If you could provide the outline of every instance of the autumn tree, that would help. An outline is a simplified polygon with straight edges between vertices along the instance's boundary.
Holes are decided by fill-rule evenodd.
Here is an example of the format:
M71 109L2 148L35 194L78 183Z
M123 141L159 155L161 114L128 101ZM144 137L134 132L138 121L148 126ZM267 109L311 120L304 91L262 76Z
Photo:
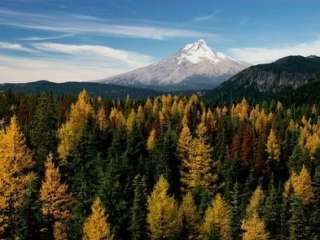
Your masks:
M217 194L208 208L205 213L204 219L201 228L201 234L203 239L211 239L212 235L212 234L216 234L215 231L216 230L221 239L228 240L232 239L231 238L231 209L230 207L221 196L220 194Z
M200 225L200 217L197 210L192 194L189 192L184 195L180 208L181 227L182 225L181 234L180 238L187 240L193 240L198 238L200 233L199 229Z
M58 152L61 159L65 160L67 156L70 152L82 135L82 132L86 124L89 117L93 114L93 110L88 93L84 89L79 95L76 103L72 104L71 109L66 122L62 125L58 131L58 137L60 141L58 147Z
M208 191L216 191L217 186L214 185L218 177L212 173L214 163L211 158L212 148L207 142L206 144L205 135L206 129L204 125L201 124L197 130L197 137L191 141L188 153L188 158L183 161L182 164L181 182L182 182L187 190L192 190L198 187L204 188Z
M267 240L269 235L268 234L264 221L260 218L258 217L257 213L254 213L253 215L243 221L241 227L244 232L242 238L242 240Z
M21 206L25 198L31 183L35 179L35 175L31 170L34 165L34 161L31 154L30 150L27 148L23 134L20 129L16 117L12 117L9 125L5 130L0 133L0 235L5 236L7 230L14 232L16 225L15 221L16 217L16 212Z
M64 183L61 182L61 178L59 170L55 167L53 162L52 155L48 155L45 165L45 176L41 186L40 193L40 200L42 204L42 208L41 208L43 215L47 217L49 227L54 226L53 232L56 240L62 238L58 236L61 236L67 232L63 232L64 227L61 225L65 225L66 221L70 220L72 215L71 213L72 197L68 190L68 186Z
M161 176L155 186L151 194L148 198L148 209L147 222L149 226L150 235L151 239L157 240L158 239L167 239L174 236L179 232L180 226L178 209L177 204L174 198L168 195L169 183Z
M114 239L114 238L111 232L110 227L108 223L108 215L106 214L101 202L99 198L97 198L94 202L91 208L91 214L86 220L83 227L83 240L110 240Z

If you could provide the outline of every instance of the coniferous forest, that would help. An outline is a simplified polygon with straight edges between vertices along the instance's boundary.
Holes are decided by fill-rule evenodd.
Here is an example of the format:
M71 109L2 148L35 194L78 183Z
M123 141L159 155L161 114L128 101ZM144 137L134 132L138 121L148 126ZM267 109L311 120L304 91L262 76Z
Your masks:
M226 105L212 105L200 96L180 97L168 95L140 100L129 98L122 100L104 100L98 97L90 97L86 91L82 91L77 98L47 94L33 95L6 93L0 95L0 239L29 239L142 240L148 239L157 240L263 240L267 239L320 240L320 105L287 105L274 101L252 105L246 100Z

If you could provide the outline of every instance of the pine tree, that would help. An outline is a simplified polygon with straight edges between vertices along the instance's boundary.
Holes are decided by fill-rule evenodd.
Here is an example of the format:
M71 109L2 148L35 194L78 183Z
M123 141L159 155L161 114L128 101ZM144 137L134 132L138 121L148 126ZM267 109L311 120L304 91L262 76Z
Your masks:
M202 238L205 239L211 239L212 235L215 231L214 231L217 226L217 230L218 229L220 237L225 240L230 240L232 232L231 227L231 209L228 204L227 204L220 195L221 194L217 194L214 199L213 199L211 204L206 211L205 214L202 226L201 227Z
M177 204L174 198L168 195L169 183L161 176L155 186L151 194L148 198L148 211L147 220L149 227L150 235L151 239L157 240L158 239L168 239L174 236L179 232L180 228L179 216Z
M15 221L16 217L16 212L21 206L25 198L32 181L35 179L35 175L31 172L34 162L30 151L25 144L25 139L17 122L16 117L12 117L9 126L4 131L0 133L0 236L6 233L7 230L14 232L16 227Z
M111 240L114 238L110 230L110 227L108 223L108 215L106 214L101 202L99 198L97 198L94 202L91 208L91 214L86 220L83 227L83 240Z
M269 236L267 230L266 232L266 227L264 221L260 218L258 217L257 213L254 213L253 215L243 221L241 227L244 232L242 238L242 240L265 240L269 239Z
M131 233L131 239L136 240L143 240L147 238L146 235L146 219L147 213L146 209L147 205L147 196L145 179L139 175L137 175L134 179L133 185L134 187L134 196L132 210L131 223L130 227Z
M71 220L71 212L72 198L68 191L68 186L61 182L61 178L59 170L54 166L53 160L51 154L47 158L45 165L45 177L42 183L40 191L40 200L42 204L42 213L46 216L48 221L49 227L58 221L57 225L62 224L64 225L66 221ZM54 233L56 230L54 228Z
M200 228L199 222L200 218L192 195L189 191L183 198L182 201L180 208L181 226L182 224L181 234L180 238L182 239L189 240L193 240L198 238L199 236L199 226Z
M39 173L42 173L43 164L47 157L50 152L55 153L56 151L57 138L56 137L57 119L56 114L57 114L51 97L44 94L39 97L35 112L32 118L31 127L31 131L30 135L34 153L34 156L37 161L37 168Z
M299 240L310 239L308 235L308 225L303 203L302 199L298 198L294 195L291 197L290 206L290 216L291 214L289 221L289 239L292 240Z
M231 223L232 239L235 240L239 240L241 236L241 220L242 212L241 205L240 192L240 188L238 183L237 181L234 185L231 195L231 219L232 219Z

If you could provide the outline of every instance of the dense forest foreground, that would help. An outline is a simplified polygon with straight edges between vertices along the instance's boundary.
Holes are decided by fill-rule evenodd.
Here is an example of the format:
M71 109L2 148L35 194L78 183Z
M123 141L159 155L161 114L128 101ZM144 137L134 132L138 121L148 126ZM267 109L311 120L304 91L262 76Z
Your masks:
M284 106L279 102L271 102L252 106L244 98L241 102L223 106L211 106L198 96L180 97L168 95L139 101L129 98L125 100L104 100L100 98L92 98L83 90L76 99L66 96L53 96L49 94L31 95L4 93L0 94L0 239L28 239L145 240L185 239L256 240L274 239L307 240L320 240L320 105Z

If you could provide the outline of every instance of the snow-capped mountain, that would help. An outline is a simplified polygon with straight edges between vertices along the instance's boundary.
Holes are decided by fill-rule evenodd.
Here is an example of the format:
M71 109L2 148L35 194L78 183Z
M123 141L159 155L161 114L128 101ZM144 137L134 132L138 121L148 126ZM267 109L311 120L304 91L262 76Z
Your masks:
M193 43L188 44L175 54L154 64L106 79L102 80L105 83L110 83L115 84L154 88L158 89L160 88L168 90L197 89L211 89L248 66L235 60L219 52L217 52L209 48L204 40L201 39Z

